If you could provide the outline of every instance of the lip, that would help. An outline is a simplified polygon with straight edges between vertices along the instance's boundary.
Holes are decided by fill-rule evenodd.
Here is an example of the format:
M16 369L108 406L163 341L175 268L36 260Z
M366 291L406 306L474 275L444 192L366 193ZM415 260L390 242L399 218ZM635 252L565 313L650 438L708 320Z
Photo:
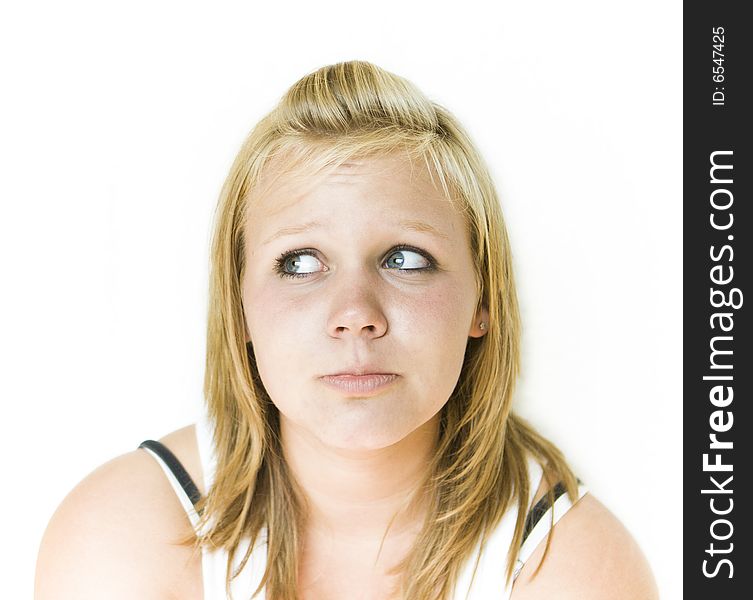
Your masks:
M323 376L319 379L328 386L345 393L362 396L378 393L393 383L398 379L399 375L392 373L369 373L361 374L344 373Z

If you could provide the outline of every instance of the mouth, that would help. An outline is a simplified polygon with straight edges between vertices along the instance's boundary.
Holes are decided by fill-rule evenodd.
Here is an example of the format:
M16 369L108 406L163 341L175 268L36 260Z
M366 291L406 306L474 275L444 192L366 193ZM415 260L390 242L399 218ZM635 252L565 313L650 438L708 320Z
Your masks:
M357 394L361 396L368 394L374 394L381 391L393 383L398 379L399 375L392 373L370 373L366 374L346 374L326 375L319 378L325 385L347 394Z

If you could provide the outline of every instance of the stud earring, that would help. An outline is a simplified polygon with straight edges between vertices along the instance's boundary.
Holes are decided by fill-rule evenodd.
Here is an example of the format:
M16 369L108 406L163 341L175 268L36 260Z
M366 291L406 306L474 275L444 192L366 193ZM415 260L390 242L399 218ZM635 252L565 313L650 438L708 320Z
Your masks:
M486 325L482 320L479 325L479 328L483 330L486 328Z

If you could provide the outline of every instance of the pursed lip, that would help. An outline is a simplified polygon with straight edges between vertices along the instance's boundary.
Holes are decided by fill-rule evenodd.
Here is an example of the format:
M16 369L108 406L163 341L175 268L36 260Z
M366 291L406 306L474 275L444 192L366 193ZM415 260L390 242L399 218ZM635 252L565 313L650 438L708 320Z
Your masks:
M346 372L322 376L320 379L326 384L342 392L362 395L378 391L394 382L400 376L394 373L379 372L361 373Z

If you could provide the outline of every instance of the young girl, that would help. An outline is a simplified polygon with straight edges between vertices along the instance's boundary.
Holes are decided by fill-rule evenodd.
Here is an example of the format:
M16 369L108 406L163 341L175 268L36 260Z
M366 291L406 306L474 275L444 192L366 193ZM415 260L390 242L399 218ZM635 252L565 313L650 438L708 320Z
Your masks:
M519 362L520 323L508 240L497 195L483 160L454 117L405 80L368 63L355 61L325 67L299 80L249 135L232 167L220 196L213 239L205 382L206 418L100 466L70 493L52 519L42 543L37 570L37 599L137 598L313 600L560 599L653 599L657 594L651 571L629 532L579 482L558 450L511 410Z

